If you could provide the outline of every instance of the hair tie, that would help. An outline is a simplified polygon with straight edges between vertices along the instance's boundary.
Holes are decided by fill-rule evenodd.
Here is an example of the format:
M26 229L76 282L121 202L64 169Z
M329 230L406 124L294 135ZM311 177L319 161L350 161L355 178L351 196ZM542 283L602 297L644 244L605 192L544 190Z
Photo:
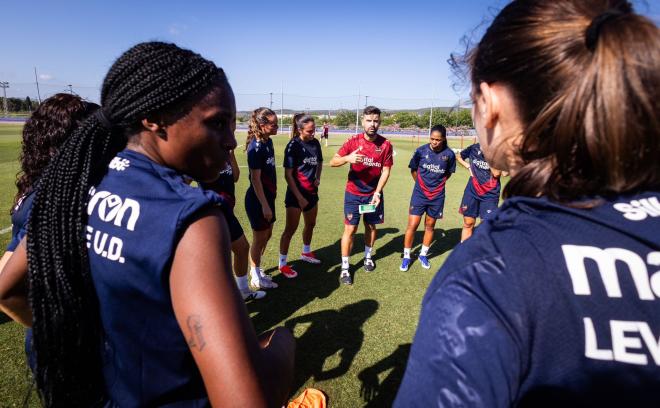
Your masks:
M600 31L604 23L610 20L625 14L629 11L625 11L617 9L610 9L606 11L595 17L587 28L585 34L585 40L586 46L590 51L594 51L599 37Z
M102 108L98 109L94 114L95 117L102 126L107 129L112 129L114 126L112 122L106 114Z

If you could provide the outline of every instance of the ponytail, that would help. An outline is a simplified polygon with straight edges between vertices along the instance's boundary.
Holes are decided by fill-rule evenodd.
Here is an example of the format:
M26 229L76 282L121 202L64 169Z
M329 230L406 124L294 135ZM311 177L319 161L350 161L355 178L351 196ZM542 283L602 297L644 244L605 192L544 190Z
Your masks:
M292 131L291 138L300 137L300 131L305 124L311 122L315 122L314 118L310 115L305 113L298 113L293 116L292 125Z
M272 116L276 116L276 113L270 109L265 107L261 107L254 110L251 115L249 123L248 132L244 149L246 151L253 139L260 139L263 137L264 133L260 127L268 122L268 117Z

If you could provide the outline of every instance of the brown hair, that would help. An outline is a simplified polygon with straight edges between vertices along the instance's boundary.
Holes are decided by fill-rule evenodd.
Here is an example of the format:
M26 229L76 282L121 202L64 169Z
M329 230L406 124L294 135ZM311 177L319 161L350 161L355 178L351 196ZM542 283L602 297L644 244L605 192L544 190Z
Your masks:
M78 96L65 93L59 93L52 96L41 103L24 125L22 135L22 148L20 157L21 169L16 179L17 192L14 202L15 206L22 197L31 192L52 158L58 152L60 147L71 134L85 119L99 108L97 104L84 101Z
M660 188L660 154L658 137L660 133L660 30L649 19L634 13L628 2L617 0L566 0L562 1L518 0L510 3L499 13L477 46L463 58L452 56L450 61L456 69L463 61L468 63L473 86L478 93L478 84L499 82L507 85L514 95L524 128L522 142L517 153L522 161L521 168L506 187L505 196L532 196L545 195L556 201L567 202L589 196L606 195Z
M254 138L262 138L263 134L264 134L260 126L268 123L268 117L273 116L277 116L275 112L268 108L264 107L261 107L254 110L251 115L249 123L248 133L245 145L245 149L246 151L250 143Z
M315 122L314 117L308 114L304 113L297 113L293 116L292 125L292 131L291 138L300 137L300 129L307 123L311 122Z
M378 108L374 106L368 106L363 109L363 115L367 115L376 114L380 116L381 114L381 110Z

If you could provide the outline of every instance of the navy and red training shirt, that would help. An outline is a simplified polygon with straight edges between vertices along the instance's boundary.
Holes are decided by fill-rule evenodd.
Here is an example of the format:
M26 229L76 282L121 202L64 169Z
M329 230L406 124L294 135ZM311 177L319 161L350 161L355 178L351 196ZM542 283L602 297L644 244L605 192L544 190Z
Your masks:
M434 151L428 143L416 149L409 163L409 168L413 171L418 172L413 194L432 200L444 194L446 181L452 172L454 174L456 167L456 161L454 152L448 147L438 152Z
M316 138L306 142L297 137L295 137L290 140L285 149L283 167L293 169L293 174L296 185L301 192L311 194L317 194L319 189L315 185L316 177L318 166L322 166L323 158L320 144Z
M276 196L276 175L274 151L272 139L269 138L266 142L257 140L255 137L250 143L247 149L247 153L248 165L250 170L261 170L261 174L260 179L264 189L264 193L272 197ZM252 180L250 177L250 189L253 189Z
M209 183L200 183L203 188L211 190L218 194L229 204L232 209L235 207L235 184L233 172L231 165L227 162L225 169L220 171L218 179Z
M475 143L461 151L460 155L463 160L469 160L471 173L472 175L469 180L468 185L473 194L480 198L499 198L501 185L499 178L493 177L489 165L485 159L479 143Z
M348 179L346 186L346 191L351 194L361 196L368 196L372 195L377 186L383 167L391 167L393 164L393 149L390 141L378 134L373 142L366 139L363 132L348 139L337 152L341 156L346 156L357 150L364 156L364 161L360 163L350 164Z

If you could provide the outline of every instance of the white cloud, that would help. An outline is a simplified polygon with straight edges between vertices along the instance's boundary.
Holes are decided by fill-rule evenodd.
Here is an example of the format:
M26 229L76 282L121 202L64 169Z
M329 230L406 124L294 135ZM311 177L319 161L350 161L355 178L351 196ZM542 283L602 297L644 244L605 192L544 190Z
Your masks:
M183 32L187 31L188 27L187 25L179 23L172 23L168 28L168 32L172 35L179 35Z
M54 77L50 74L39 74L39 79L44 81L48 81L54 79Z

